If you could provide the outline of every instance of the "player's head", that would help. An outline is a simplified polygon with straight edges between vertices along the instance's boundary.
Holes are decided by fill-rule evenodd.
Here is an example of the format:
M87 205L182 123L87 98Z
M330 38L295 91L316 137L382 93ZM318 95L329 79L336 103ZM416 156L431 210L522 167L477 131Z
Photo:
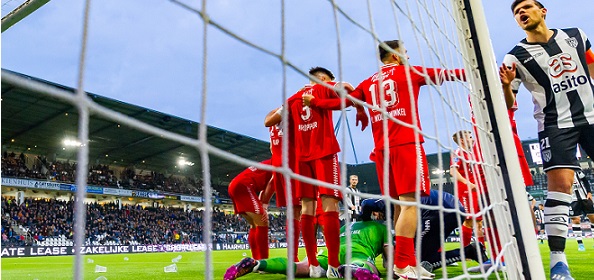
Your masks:
M362 221L381 220L385 220L385 208L386 210L385 202L381 199L372 199L368 198L361 201L361 214L359 217ZM391 204L392 214L393 212L393 207Z
M356 175L350 175L349 179L350 185L350 186L355 187L357 186L358 182L358 176Z
M474 140L472 134L472 132L467 130L462 130L453 134L452 137L453 141L461 147L465 149L470 149L474 144Z
M516 0L511 4L511 9L515 19L518 24L523 30L528 31L536 29L539 25L543 24L546 18L547 10L542 3L536 0Z
M540 210L541 208L541 210L544 209L544 205L543 204L539 204L538 206Z
M404 61L408 59L407 51L402 41L398 40L392 40L382 42L390 48L383 47L385 46L379 43L378 47L379 53L379 57L383 64L396 64L400 65L404 64Z
M325 68L321 67L317 66L319 67L314 67L309 70L309 75L313 76L320 80L324 82L329 82L334 80L335 78L334 74L329 70ZM309 80L313 83L317 82L312 79Z

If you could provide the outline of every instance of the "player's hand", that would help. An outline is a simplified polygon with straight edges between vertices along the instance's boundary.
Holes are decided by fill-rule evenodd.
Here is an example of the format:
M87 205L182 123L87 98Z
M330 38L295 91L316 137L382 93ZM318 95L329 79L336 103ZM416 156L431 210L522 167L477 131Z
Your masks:
M587 199L592 200L592 193L587 193Z
M471 191L476 191L477 189L476 184L472 183L468 183L470 184L468 185Z
M302 95L303 105L306 106L310 106L311 102L311 100L315 98L312 94L304 94Z
M509 67L504 64L499 68L499 74L501 82L504 87L509 86L513 80L516 76L516 64L512 63L511 67Z
M368 125L369 123L369 119L364 109L362 108L357 108L356 122L356 126L359 126L359 123L361 123L361 131L364 131Z
M340 82L335 85L335 88L339 88L344 87L345 91L346 89L347 93L354 91L354 88L350 83L346 82Z

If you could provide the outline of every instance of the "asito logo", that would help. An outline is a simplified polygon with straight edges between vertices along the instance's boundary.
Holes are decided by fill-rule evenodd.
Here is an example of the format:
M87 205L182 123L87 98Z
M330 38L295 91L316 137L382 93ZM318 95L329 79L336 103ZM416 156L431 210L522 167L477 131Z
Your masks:
M549 74L554 78L558 78L566 72L573 72L577 71L577 62L573 61L571 55L566 53L561 53L550 58L548 62L549 68Z
M577 76L572 74L571 77L569 74L578 71L578 66L577 62L573 60L570 54L566 53L561 53L550 58L548 62L549 68L549 74L555 81L552 85L553 92L557 93L583 85L588 83L588 79L585 75L581 75ZM562 76L567 73L569 75ZM560 82L556 82L560 79Z

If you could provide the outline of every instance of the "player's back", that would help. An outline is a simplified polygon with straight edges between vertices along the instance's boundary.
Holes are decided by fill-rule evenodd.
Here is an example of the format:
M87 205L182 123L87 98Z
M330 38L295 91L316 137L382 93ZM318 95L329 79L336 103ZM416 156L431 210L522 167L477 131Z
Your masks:
M384 224L374 221L358 221L350 225L351 239L351 246L353 254L357 253L366 255L366 256L375 258L383 252L383 248L387 241L387 229ZM346 226L343 226L340 230L341 255L345 253L346 239Z
M303 106L302 96L305 94L310 94L317 98L338 98L334 91L322 85L317 84L315 85L307 85L288 99L288 103L290 112L290 126L291 131L294 135L294 145L297 159L301 161L308 161L318 159L329 155L338 153L341 150L334 134L334 127L332 117L332 111L307 106Z
M402 65L390 64L382 66L381 71L373 75L357 86L357 91L363 92L363 97L364 101L376 108L385 108L389 116L402 122L412 125L416 122L417 128L421 128L418 113L418 98L420 87L427 84L429 80L435 80L441 70L432 68L425 68L416 66L408 67ZM414 129L398 124L392 121L388 121L388 135L390 143L390 147L417 142L416 141ZM374 109L369 109L369 111L376 149L382 149L384 145L383 142L383 119L385 118L381 111ZM425 141L422 135L418 135L420 144ZM415 107L411 107L411 100L413 101ZM355 93L354 97L359 97ZM383 93L383 97L379 94Z

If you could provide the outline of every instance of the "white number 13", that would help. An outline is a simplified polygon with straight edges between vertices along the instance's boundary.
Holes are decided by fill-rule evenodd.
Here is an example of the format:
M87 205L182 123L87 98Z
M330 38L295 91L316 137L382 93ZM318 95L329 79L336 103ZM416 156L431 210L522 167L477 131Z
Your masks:
M389 107L393 105L398 103L397 87L394 81L390 79L382 81L382 86L384 93L384 103L385 107ZM381 91L378 91L377 84L372 84L369 89L371 94L372 102L374 106L383 107L379 105L381 100L380 95Z

